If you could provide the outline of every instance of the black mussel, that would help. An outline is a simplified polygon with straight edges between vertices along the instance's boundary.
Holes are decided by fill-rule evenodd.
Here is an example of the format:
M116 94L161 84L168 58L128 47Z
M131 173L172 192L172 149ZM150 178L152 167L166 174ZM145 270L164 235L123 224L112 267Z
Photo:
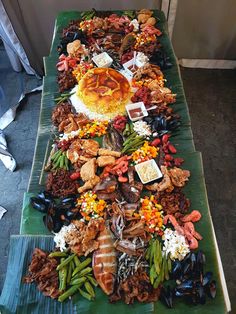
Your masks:
M53 216L48 214L44 216L43 219L45 225L48 229L51 233L52 231L56 233L59 232L63 225L63 221L57 216Z
M207 292L208 294L211 298L215 298L216 294L216 281L214 280L210 282L208 286Z
M149 124L152 124L153 120L153 117L149 116L146 117L142 119Z
M53 221L52 216L47 214L48 215L44 215L43 218L43 220L44 224L51 233L53 230L54 225Z
M196 287L194 291L194 295L196 296L196 302L201 304L205 304L206 300L206 296L205 291L203 286L199 283Z
M79 212L78 208L75 208L65 211L65 213L64 213L66 218L69 220L71 220L76 219L79 213Z
M176 279L180 277L182 270L181 262L177 260L173 262L172 267L172 273L171 273L173 278Z
M169 287L171 286L167 286L167 288L163 287L162 286L161 293L161 300L168 308L172 308L173 306L173 292L171 288Z
M60 205L61 209L67 210L71 210L70 209L75 207L76 205L76 197L72 196L68 196L70 197L66 197L62 199L61 198L61 203Z
M191 263L189 259L185 262L185 263L183 267L183 274L186 275L191 271Z
M31 197L30 199L30 203L33 208L40 212L45 213L46 213L48 209L48 205L41 199L36 197Z
M177 285L176 289L179 291L181 291L192 290L194 286L194 284L192 280L186 280L184 281L178 285Z
M211 281L213 274L212 272L206 272L208 273L204 274L203 278L202 285L205 286Z
M45 191L42 191L36 196L45 202L48 206L53 206L54 204L54 200L52 196L50 195L51 194Z
M202 267L205 263L206 259L205 260L205 255L202 251L198 251L197 256L196 258L197 262L198 265L202 265Z
M63 222L58 220L55 220L53 223L53 227L52 231L56 233L58 233L61 229L63 226Z
M190 258L190 266L192 272L195 268L197 259L196 258L196 254L193 252L192 251L189 260Z
M180 298L182 297L189 296L191 295L191 291L185 290L181 290L175 289L175 293L173 294L177 297L181 297Z

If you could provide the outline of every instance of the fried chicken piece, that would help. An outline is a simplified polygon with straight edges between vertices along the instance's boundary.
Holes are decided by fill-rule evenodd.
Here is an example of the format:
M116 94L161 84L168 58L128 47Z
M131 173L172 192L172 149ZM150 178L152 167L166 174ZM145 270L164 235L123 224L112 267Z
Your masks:
M169 174L171 178L172 184L177 187L183 187L190 176L190 171L186 170L181 170L183 169L175 167L172 169L168 170Z
M95 250L99 248L99 242L96 240L101 230L103 230L104 226L104 221L101 219L91 219L87 225L83 222L78 220L72 221L76 228L68 232L65 236L65 240L73 252L80 256L84 255L86 256L90 253Z
M96 173L97 166L96 162L96 158L92 158L84 164L81 168L80 174L83 181L88 181L95 177Z
M92 156L97 156L97 155L99 148L99 144L98 142L94 140L89 139L87 140L81 140L81 145L83 150L88 154Z
M87 181L86 181L84 185L78 188L78 192L81 193L82 193L88 190L93 189L94 186L100 182L100 178L99 177L95 175L91 180Z
M98 150L98 155L103 156L110 156L119 157L121 156L121 152L119 152L107 149L101 148Z
M72 143L67 151L67 158L74 164L82 161L82 164L87 161L91 159L93 157L97 155L97 152L99 148L99 143L93 140L88 140L74 139Z
M168 189L169 192L173 190L174 189L174 185L173 187L170 177L168 173L167 167L163 166L161 166L161 171L163 175L163 178L161 182L159 183L155 183L151 185L146 185L146 188L151 191L156 191L160 192Z
M97 159L97 163L99 167L103 167L109 165L114 165L115 163L115 157L111 156L99 156Z

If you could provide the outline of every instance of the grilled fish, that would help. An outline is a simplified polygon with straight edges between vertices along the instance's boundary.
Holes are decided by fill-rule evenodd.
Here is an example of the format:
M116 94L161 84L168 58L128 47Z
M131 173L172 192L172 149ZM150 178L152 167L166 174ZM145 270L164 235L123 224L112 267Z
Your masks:
M114 240L111 231L107 225L97 238L97 240L99 243L99 249L93 253L93 269L94 275L98 283L104 292L109 295L113 292L114 288L117 266L116 251L114 245Z

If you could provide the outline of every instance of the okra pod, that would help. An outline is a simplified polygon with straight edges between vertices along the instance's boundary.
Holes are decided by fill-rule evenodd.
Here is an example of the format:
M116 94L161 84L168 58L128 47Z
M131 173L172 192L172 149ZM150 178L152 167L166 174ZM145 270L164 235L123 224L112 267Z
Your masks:
M74 262L76 266L76 267L80 265L81 263L78 257L79 256L75 256L74 258Z
M61 269L69 263L70 263L71 259L72 261L73 259L75 255L76 254L73 254L71 255L67 258L61 263L57 266L57 270L60 270Z
M96 280L90 275L86 275L87 279L95 286L99 285L98 284Z
M87 258L87 259L80 263L79 266L77 266L73 272L72 277L74 277L74 275L75 275L91 263L92 259L91 258Z
M75 294L78 289L79 289L80 285L75 285L71 287L61 295L59 296L58 301L61 302L62 302L71 296Z
M85 282L87 279L86 277L80 277L82 278L73 279L70 283L70 285L77 285Z
M91 301L92 300L92 296L86 292L79 288L79 291L82 296L87 299Z
M83 276L88 274L91 273L92 269L91 267L88 267L82 270L78 273L79 276Z
M48 255L49 258L58 257L67 257L68 256L65 252L55 251L57 252L53 252Z
M95 293L93 288L91 284L90 284L87 280L84 285L85 287L85 288L90 295L94 298L95 298Z

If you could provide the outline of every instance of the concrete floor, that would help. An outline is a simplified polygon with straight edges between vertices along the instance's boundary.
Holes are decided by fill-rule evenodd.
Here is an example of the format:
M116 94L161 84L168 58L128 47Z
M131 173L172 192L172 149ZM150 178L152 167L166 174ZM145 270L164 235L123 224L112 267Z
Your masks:
M236 302L234 298L236 294L236 267L236 213L235 209L236 199L236 169L235 165L236 151L236 134L235 121L236 115L234 107L236 100L235 90L236 78L236 71L225 70L181 69L183 80L191 117L196 149L202 152L203 156L205 175L210 206L220 251L232 305L232 313L236 313ZM6 171L0 161L0 205L4 206L8 211L0 222L0 293L2 288L6 271L9 240L9 235L19 233L20 218L23 194L27 187L32 163L38 120L40 101L40 95L33 95L23 107L18 112L16 119L5 131L9 145L9 150L16 158L18 165L17 170L13 173ZM5 94L8 95L7 107L14 103L20 93L16 88L17 79L24 83L21 87L28 89L40 84L37 80L22 73L18 74L12 72L10 78L4 77ZM0 63L0 72L8 65ZM0 76L0 86L3 81L3 76ZM0 108L4 112L6 108Z

